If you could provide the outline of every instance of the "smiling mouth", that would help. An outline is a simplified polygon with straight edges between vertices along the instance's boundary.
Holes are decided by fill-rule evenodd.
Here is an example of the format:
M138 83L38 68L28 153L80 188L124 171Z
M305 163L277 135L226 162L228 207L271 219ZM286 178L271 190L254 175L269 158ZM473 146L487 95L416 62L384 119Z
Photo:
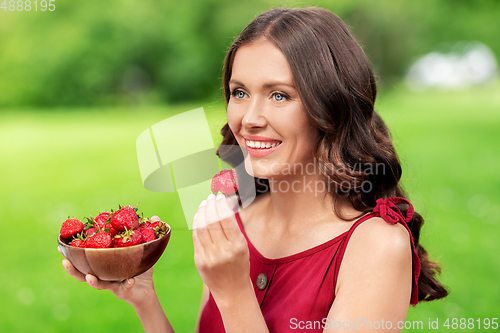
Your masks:
M245 140L246 145L251 148L256 149L268 149L273 148L280 145L282 143L280 142L276 142L270 143L272 142L257 141Z

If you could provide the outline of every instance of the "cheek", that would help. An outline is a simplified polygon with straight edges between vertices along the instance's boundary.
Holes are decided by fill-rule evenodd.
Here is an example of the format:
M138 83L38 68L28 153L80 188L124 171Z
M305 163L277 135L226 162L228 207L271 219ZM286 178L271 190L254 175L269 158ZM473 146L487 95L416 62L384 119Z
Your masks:
M227 121L230 128L235 135L240 131L241 127L241 118L236 110L229 105L228 104L227 113Z

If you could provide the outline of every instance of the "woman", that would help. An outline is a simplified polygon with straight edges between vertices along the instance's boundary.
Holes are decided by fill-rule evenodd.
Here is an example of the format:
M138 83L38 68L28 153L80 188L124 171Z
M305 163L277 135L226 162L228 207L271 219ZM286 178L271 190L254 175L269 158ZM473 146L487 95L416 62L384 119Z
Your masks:
M194 222L193 240L196 266L205 284L198 328L198 332L286 332L304 329L313 332L354 330L361 332L400 331L410 304L446 297L447 292L434 276L439 267L429 260L418 239L423 221L405 198L399 183L402 171L386 126L373 108L376 94L375 80L368 59L343 22L331 12L317 8L301 9L276 9L263 13L248 25L231 47L225 60L224 81L228 123L222 129L223 145L238 146L244 151L246 172L255 177L259 196L238 214L233 214L228 198L212 195L201 204ZM99 281L93 276L83 276L65 259L63 264L71 275L97 289L108 289L134 307L147 332L174 332L155 294L151 271L119 284ZM235 149L218 155L231 163L241 151Z

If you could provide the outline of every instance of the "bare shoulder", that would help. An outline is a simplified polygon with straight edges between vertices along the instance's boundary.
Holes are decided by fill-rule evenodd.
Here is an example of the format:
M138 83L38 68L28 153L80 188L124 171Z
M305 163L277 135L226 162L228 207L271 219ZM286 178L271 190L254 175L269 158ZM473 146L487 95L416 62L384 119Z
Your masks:
M409 232L402 224L390 224L377 217L363 222L355 229L347 245L340 267L335 291L336 297L329 316L333 318L349 318L354 317L369 318L370 320L391 319L395 321L404 319L409 305L412 286L412 251Z
M396 253L405 252L410 246L410 236L408 231L401 223L388 223L379 217L374 217L360 224L352 234L348 247L351 247L353 251L374 251L386 253L388 255L392 255Z
M407 229L400 223L392 224L388 223L379 217L374 217L360 224L352 234L346 249L339 273L336 289L342 286L345 281L353 281L363 277L368 278L372 278L378 275L387 278L408 275L412 266L410 235Z

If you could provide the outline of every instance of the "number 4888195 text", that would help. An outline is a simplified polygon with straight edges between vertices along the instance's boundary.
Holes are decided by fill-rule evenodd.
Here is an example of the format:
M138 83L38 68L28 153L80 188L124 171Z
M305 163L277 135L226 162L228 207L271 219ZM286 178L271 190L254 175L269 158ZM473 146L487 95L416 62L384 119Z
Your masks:
M36 0L32 1L28 0L22 1L24 0L4 0L0 8L6 11L32 11L30 10L37 11L47 11L45 10L54 11L55 9L55 0Z

